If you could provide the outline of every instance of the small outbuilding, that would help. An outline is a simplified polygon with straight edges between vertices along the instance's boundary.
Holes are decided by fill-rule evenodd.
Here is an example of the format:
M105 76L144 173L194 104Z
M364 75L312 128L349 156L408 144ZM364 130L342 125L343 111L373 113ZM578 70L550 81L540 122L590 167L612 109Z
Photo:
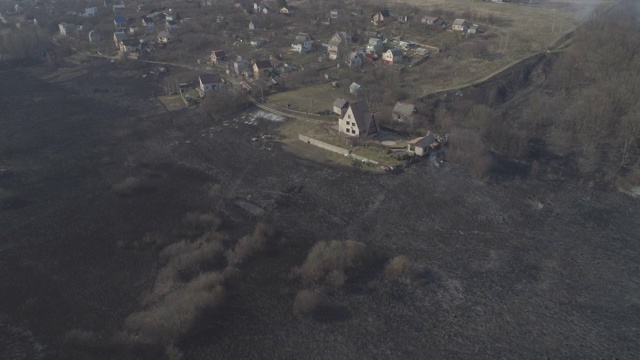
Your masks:
M434 150L436 150L440 147L440 143L437 139L435 135L429 133L423 137L416 138L408 142L407 143L407 150L410 154L414 154L418 156L423 156Z

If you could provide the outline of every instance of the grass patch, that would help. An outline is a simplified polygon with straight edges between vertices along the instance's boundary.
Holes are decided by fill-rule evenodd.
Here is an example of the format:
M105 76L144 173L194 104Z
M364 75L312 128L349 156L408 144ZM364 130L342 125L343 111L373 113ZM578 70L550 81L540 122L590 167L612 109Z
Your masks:
M180 95L168 95L166 96L159 96L158 99L167 109L169 111L174 111L182 109L187 107L186 103L184 101Z
M269 96L267 105L276 109L287 109L289 104L291 110L307 113L310 109L312 114L328 110L332 111L332 105L336 98L343 97L339 89L333 88L330 83L322 83L320 84L308 86L291 91L278 92ZM330 115L336 118L337 120L337 115ZM304 114L299 115L304 116Z

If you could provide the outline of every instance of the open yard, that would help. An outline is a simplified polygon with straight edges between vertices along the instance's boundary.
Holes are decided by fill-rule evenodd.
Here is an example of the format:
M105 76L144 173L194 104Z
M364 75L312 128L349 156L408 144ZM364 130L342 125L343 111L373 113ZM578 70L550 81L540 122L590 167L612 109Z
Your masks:
M268 105L276 109L289 109L305 113L309 112L314 113L322 112L327 110L331 111L333 102L339 97L342 97L340 90L333 88L330 83L324 83L316 85L309 86L290 91L276 93L268 97ZM331 117L337 119L337 115L331 115Z

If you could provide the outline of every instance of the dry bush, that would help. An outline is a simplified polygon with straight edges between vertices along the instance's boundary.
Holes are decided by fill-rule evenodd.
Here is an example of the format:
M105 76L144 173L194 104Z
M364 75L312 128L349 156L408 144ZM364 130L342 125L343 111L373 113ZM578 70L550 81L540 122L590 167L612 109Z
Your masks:
M157 344L171 344L191 329L200 315L208 309L214 308L223 303L225 296L225 290L222 285L223 277L219 273L212 272L202 274L189 282L182 285L174 291L168 294L159 302L147 309L130 315L125 322L125 328L138 336L141 341Z
M208 187L207 192L210 197L214 198L218 198L222 193L222 185L220 184L210 184Z
M410 259L407 256L402 255L394 257L386 266L385 269L385 276L389 279L399 279L407 276L411 274L413 270L413 266Z
M129 195L143 187L143 181L136 177L127 177L122 181L113 185L111 190L118 195Z
M304 315L312 313L318 306L319 302L317 294L313 291L305 289L298 292L295 298L293 306L293 310L294 314L300 315Z
M310 251L304 263L299 267L294 269L294 274L306 282L324 282L336 286L341 286L347 279L346 271L355 269L364 263L369 257L369 253L366 248L365 244L353 240L341 241L332 240L332 241L323 241L316 243Z
M255 228L252 234L244 237L240 239L232 251L227 252L227 257L230 264L240 264L246 260L249 256L258 251L264 250L267 242L273 235L273 230L263 223L258 223Z
M486 147L478 135L471 130L465 129L459 129L454 131L450 139L450 146L447 155L447 159L455 163L468 170L475 179L483 179L487 176L491 166L491 158Z
M166 346L165 351L166 356L167 360L180 360L184 359L184 355L181 350L176 347L172 344Z
M216 216L212 213L202 213L195 211L197 212L190 212L186 214L183 220L183 223L192 229L207 229L216 230L222 221Z

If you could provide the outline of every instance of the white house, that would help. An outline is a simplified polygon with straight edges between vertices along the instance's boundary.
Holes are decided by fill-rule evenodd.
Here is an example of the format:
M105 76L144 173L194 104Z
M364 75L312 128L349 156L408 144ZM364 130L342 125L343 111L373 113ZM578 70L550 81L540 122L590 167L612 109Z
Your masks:
M350 103L347 110L343 116L339 118L339 132L350 136L363 137L373 134L377 132L377 127L373 113L371 113L367 104L364 100Z
M209 93L214 91L218 91L223 89L224 84L220 75L218 74L204 74L199 76L199 81L200 85L199 87L199 91L204 97L204 94Z
M403 52L399 49L388 49L382 56L383 62L388 65L392 65L397 64L402 62Z
M360 56L355 52L351 52L348 56L346 62L347 66L351 68L357 68L361 66L362 64L362 60Z
M301 53L305 53L311 51L312 47L312 41L310 37L307 33L298 33L298 34L295 39L294 43L291 44L291 50L295 52Z

